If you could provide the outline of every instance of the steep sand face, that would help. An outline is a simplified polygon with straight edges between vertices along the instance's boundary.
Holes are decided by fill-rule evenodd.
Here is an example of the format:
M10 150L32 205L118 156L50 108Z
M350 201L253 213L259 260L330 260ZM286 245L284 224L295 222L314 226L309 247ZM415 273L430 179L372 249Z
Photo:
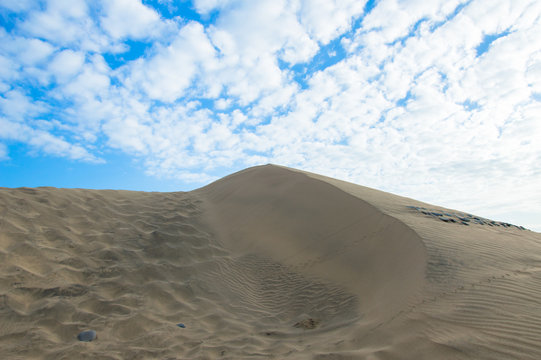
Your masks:
M421 237L427 253L426 282L421 301L378 330L386 331L395 338L391 341L384 341L377 358L388 359L415 358L490 359L541 359L541 234L508 224L492 221L462 212L428 204L315 174L299 172L318 180L323 181L367 202L380 210L404 223ZM381 334L376 330L367 339L366 346L372 346L381 340Z
M220 180L196 192L204 201L206 216L217 237L227 248L238 254L254 254L276 262L302 275L338 285L355 296L358 307L358 316L365 321L381 322L393 316L415 298L424 283L426 259L422 241L416 233L399 221L385 214L370 204L323 181L283 168L269 165L245 170Z
M285 359L541 359L541 234L310 173L274 166L262 166L239 172L191 193L153 193L44 188L34 189L0 189L0 359ZM89 329L97 331L98 339L88 344L77 341L78 332Z

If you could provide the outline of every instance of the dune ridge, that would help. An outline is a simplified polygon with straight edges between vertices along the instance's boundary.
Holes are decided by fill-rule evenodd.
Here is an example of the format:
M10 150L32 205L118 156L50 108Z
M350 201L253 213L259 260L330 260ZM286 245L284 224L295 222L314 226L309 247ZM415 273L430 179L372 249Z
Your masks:
M154 193L123 191L43 188L0 189L0 358L13 359L239 359L281 358L304 359L541 359L541 234L511 226L493 226L472 222L466 225L420 211L462 213L326 177L279 166L269 165L245 169L192 192ZM87 343L77 341L78 332L89 329L96 330L99 339Z

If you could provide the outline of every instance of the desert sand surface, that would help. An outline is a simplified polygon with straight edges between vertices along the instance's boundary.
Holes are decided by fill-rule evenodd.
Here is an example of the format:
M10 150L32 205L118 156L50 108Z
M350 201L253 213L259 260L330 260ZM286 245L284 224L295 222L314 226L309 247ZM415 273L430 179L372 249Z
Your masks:
M310 173L273 165L245 169L192 192L157 193L124 191L42 188L0 189L0 359L467 359L541 359L541 233ZM77 340L79 332L94 329L98 338L88 343Z

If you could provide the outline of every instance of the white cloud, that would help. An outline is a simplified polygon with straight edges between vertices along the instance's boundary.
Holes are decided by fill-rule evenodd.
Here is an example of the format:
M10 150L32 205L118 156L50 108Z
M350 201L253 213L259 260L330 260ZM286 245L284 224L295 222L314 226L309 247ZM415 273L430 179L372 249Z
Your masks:
M24 122L27 118L31 118L44 112L45 108L44 104L34 101L20 90L17 89L8 91L0 96L0 114L17 122Z
M207 14L214 10L221 9L222 9L230 5L230 4L235 2L235 0L195 0L194 2L194 6L197 11L202 14Z
M247 1L239 4L239 6L229 9L220 16L215 27L218 31L225 32L230 36L230 40L234 42L234 47L230 48L223 46L218 42L218 46L226 56L231 56L233 52L237 52L247 66L259 57L274 54L279 51L284 50L288 61L294 62L305 61L315 54L318 46L308 36L298 21L295 13L296 7L284 1L275 1L265 0L256 2ZM300 53L294 56L293 52Z
M139 0L107 0L103 2L105 15L101 19L102 27L115 39L119 39L128 37L136 39L152 37L157 35L161 26L160 17L158 13L153 9L146 6Z
M6 145L2 143L0 143L0 160L5 160L9 159L9 154L8 149Z
M75 0L71 1L59 0L47 0L45 11L35 10L29 14L26 20L21 25L22 29L29 35L48 40L57 44L68 44L79 41L79 39L84 37L85 33L88 28L86 21L88 8L84 0Z
M420 0L409 1L393 0L380 0L377 5L363 20L362 31L378 31L382 36L381 40L385 43L389 43L407 36L417 22L426 19L433 23L439 22L444 20L446 15L449 15L459 4L465 2L456 0L450 1L432 1L428 2Z
M3 0L0 4L0 8L2 7L11 11L18 12L27 11L31 9L32 7L36 5L36 1L34 0Z
M183 96L186 89L191 85L193 78L197 75L201 63L209 64L214 56L214 50L207 37L202 26L196 22L191 22L182 28L173 42L169 46L157 48L155 53L149 59L140 59L122 69L124 80L127 86L142 90L152 99L168 102L172 102Z
M59 156L64 156L70 159L77 160L100 163L104 161L91 154L83 147L72 143L46 132L34 130L29 132L29 136L27 139L27 143L43 151L47 154Z
M54 47L50 44L46 42L42 41L38 39L18 39L17 44L21 45L18 58L26 65L34 65L42 62L48 58L54 51Z
M148 138L153 136L151 127L141 124L136 117L126 117L121 119L110 119L104 126L104 130L108 135L111 146L138 155L146 155L148 152Z
M77 78L73 78L71 82L64 87L63 92L64 95L69 97L78 98L83 101L88 101L95 98L106 98L109 93L110 79L110 70L104 61L102 57L98 55L94 55L87 64L82 64L74 73L78 74Z
M538 51L531 54L527 60L526 67L526 72L525 74L527 83L532 92L537 93L541 93L541 51Z
M39 73L38 68L46 62L55 49L52 45L47 42L38 39L28 38L20 36L14 36L5 32L4 29L0 29L0 79L11 80L22 77L21 70L27 73Z
M263 93L277 90L285 84L285 76L279 67L278 59L291 63L304 62L314 56L318 49L317 43L310 38L297 19L294 6L283 1L260 1L256 2L240 2L224 10L218 19L216 25L209 28L209 35L212 42L219 50L220 61L216 70L208 74L207 87L211 82L217 82L225 87L228 95L239 98L241 104L247 104L259 98Z
M79 73L82 69L83 65L85 61L85 57L84 53L71 50L70 49L59 52L49 64L48 67L49 72L57 79L57 81L63 82L71 78Z
M353 0L341 1L315 0L302 0L301 5L300 14L301 22L310 36L321 43L325 44L346 31L350 29L352 20L358 16L363 12L366 1Z
M157 46L149 57L140 59L123 70L123 77L127 86L140 89L153 99L172 103L184 95L193 84L195 94L216 99L224 90L228 96L237 98L241 105L246 105L259 99L262 95L285 94L281 89L290 87L286 84L288 75L279 68L278 59L291 63L308 61L315 55L319 48L316 42L310 38L309 31L319 41L326 42L331 33L335 35L348 29L351 18L363 8L355 2L347 3L341 8L334 3L331 8L318 9L306 3L301 6L299 2L273 1L265 1L253 2L246 1L231 3L224 7L215 24L206 30L199 24L192 22L183 27L170 45ZM326 22L326 30L316 34L314 20L322 16L328 9L333 15L333 19ZM196 6L201 12L210 11L214 4L197 2ZM312 30L304 28L305 24L301 24L303 15L306 17L306 26L312 26Z
M17 78L19 74L18 70L18 66L8 57L4 56L0 54L0 80L10 82ZM6 83L0 82L0 84L4 84L1 86L4 90L1 91L7 91L11 86Z
M38 151L42 151L48 155L62 156L71 159L98 163L103 161L103 160L88 152L84 147L65 140L46 131L37 130L22 123L13 122L3 117L0 117L0 138L3 139L13 140L26 143Z
M224 110L231 106L232 102L232 100L230 99L226 99L222 98L217 100L214 102L214 107L218 110Z

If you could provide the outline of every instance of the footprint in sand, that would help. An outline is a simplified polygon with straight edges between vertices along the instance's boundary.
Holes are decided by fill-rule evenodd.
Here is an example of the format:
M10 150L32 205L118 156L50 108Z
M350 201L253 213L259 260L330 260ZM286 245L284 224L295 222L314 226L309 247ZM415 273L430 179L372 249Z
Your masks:
M317 327L320 323L320 320L316 319L315 319L310 318L306 319L296 323L296 324L293 326L297 328L308 329L313 329Z

